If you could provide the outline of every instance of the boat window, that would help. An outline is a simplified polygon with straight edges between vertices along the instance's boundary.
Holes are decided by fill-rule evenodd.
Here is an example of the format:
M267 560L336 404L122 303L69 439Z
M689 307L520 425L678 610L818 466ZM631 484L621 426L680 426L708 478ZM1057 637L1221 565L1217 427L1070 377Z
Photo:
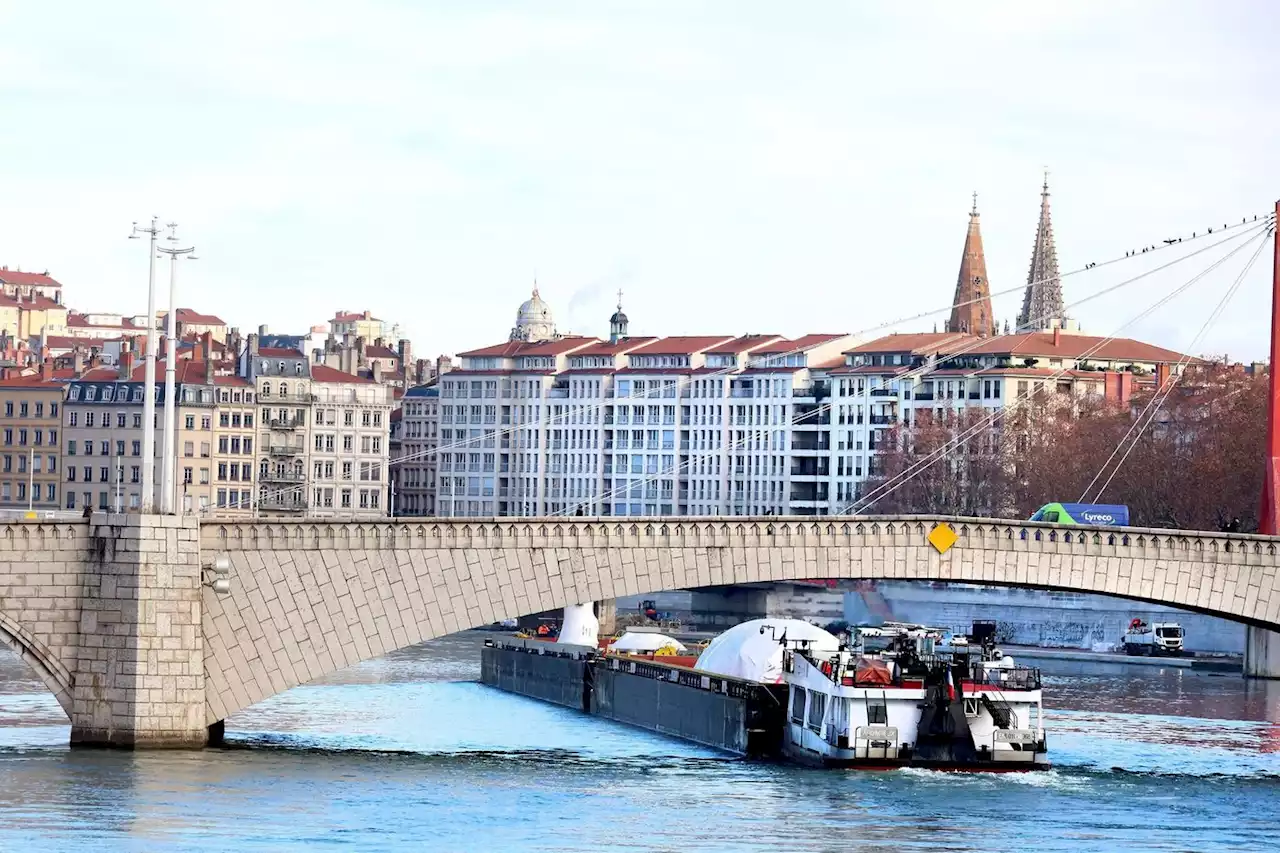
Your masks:
M1046 512L1043 515L1043 521L1051 523L1055 523L1059 521L1059 512L1055 510Z
M808 726L814 731L820 733L825 714L826 694L818 692L813 692L810 696L808 712Z
M888 723L887 712L887 706L884 699L869 699L867 702L867 723L870 725L885 725Z
M804 721L804 716L806 693L805 689L800 687L792 687L791 720L795 723L803 725Z
M980 702L978 698L964 698L964 713L966 717L977 717L979 714L979 708Z

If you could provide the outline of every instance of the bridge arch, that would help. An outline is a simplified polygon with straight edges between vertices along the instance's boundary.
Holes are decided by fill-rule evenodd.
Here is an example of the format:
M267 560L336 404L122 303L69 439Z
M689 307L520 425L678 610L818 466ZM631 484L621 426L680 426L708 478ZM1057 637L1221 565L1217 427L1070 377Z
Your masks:
M210 725L274 694L354 664L429 639L508 618L584 602L673 589L813 578L950 581L1088 592L1175 606L1273 630L1280 629L1277 540L1266 537L1124 528L1086 529L1022 522L922 516L839 518L421 520L380 523L318 522L218 522L202 525L202 553L228 553L232 562L232 593L220 597L207 588L202 599L207 720ZM941 525L956 533L953 546L938 548L929 538Z
M67 669L46 646L34 637L15 620L0 611L0 642L12 650L31 668L54 695L62 709L71 717L73 705L72 701L73 677Z

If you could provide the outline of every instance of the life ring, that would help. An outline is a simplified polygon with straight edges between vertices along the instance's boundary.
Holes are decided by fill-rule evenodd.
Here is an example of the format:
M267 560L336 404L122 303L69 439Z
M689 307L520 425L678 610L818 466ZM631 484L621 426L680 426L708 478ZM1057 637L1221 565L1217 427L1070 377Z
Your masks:
M832 671L832 666L830 661L823 661L820 667L820 670L824 676L830 676Z

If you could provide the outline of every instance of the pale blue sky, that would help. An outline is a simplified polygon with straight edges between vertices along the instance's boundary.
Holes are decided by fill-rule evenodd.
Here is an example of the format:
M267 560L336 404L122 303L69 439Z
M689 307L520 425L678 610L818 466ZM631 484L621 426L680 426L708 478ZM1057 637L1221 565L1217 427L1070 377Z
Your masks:
M0 193L0 263L52 271L78 309L145 311L145 250L125 239L132 219L176 218L202 258L183 268L184 303L242 326L297 332L343 308L401 321L421 355L454 352L503 339L536 273L563 331L605 334L615 288L622 286L635 333L856 331L951 300L972 190L979 190L990 280L997 290L1026 280L1043 164L1051 166L1055 229L1064 270L1124 253L1124 249L1268 211L1280 193L1280 65L1274 45L1280 13L1267 2L936 3L590 2L99 2L0 0ZM1270 263L1266 255L1199 351L1249 358L1266 355ZM1187 346L1230 278L1220 274L1130 332L1176 349ZM1103 334L1190 275L1190 266L1079 310L1085 329ZM1067 280L1068 302L1124 277L1123 265ZM996 304L997 315L1012 319L1021 301L1017 295Z

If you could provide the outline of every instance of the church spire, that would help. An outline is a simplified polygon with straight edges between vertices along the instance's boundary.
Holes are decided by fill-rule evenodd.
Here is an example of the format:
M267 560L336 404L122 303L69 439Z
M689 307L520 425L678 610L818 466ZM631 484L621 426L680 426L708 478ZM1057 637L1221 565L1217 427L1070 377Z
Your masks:
M945 331L986 336L995 333L996 323L993 315L977 206L977 194L975 191L973 200L951 315Z
M1047 168L1042 189L1040 214L1022 310L1017 319L1018 331L1033 331L1052 327L1064 319L1064 309L1059 271L1050 217L1048 174Z

